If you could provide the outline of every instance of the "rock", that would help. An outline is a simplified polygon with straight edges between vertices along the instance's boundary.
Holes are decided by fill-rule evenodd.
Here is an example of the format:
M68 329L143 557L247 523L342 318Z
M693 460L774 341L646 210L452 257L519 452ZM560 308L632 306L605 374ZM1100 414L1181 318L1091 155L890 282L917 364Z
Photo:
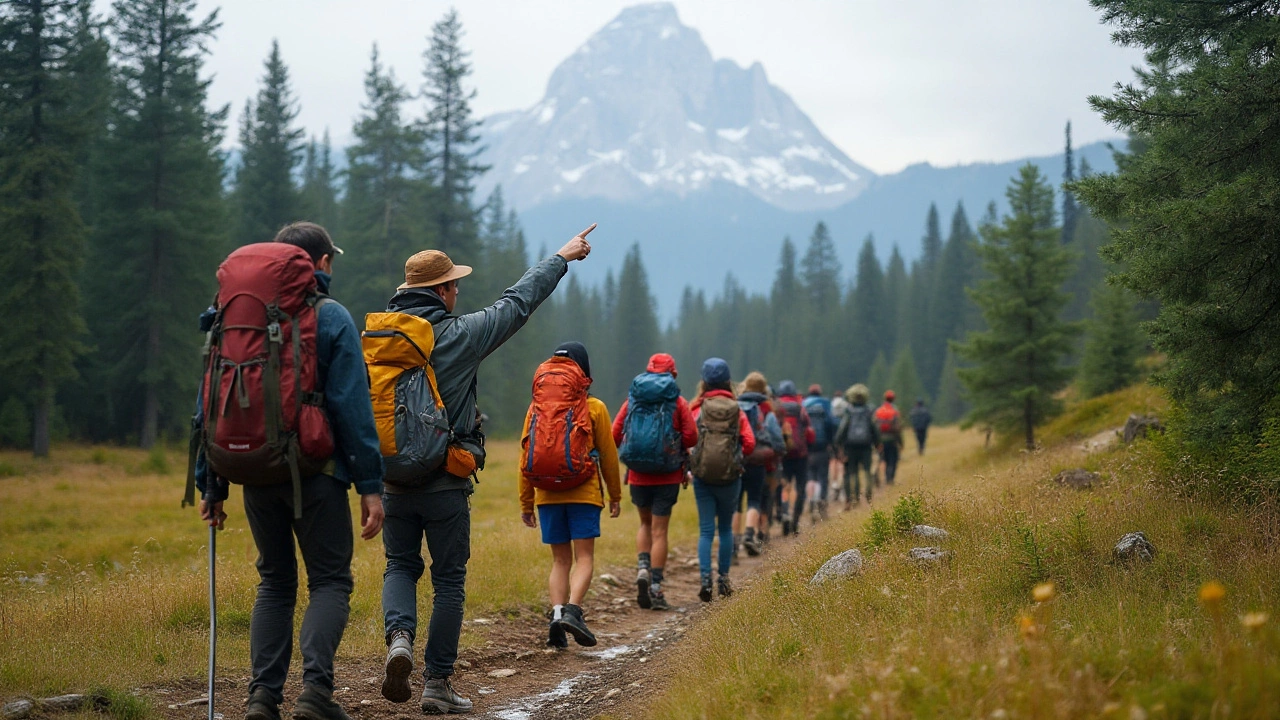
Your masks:
M1155 548L1142 531L1125 534L1113 548L1113 557L1116 562L1126 563L1138 560L1149 562L1153 559L1157 552Z
M911 534L921 537L934 538L945 540L949 537L949 533L943 529L926 525L916 525L911 529Z
M603 698L607 700L617 696L621 694L622 690L619 688L614 688L609 690Z
M469 670L471 667L471 662L461 659L456 661L457 668L458 667L465 670Z
M518 670L507 668L491 670L488 674L489 677L498 678L505 678L510 677L516 674Z
M20 699L5 704L0 710L0 716L6 720L22 720L30 716L35 711L35 702L25 699Z
M814 585L822 584L828 580L848 578L861 572L864 564L862 554L858 549L854 548L843 552L831 558L823 564L811 579L809 584Z
M604 583L613 587L620 587L620 582L617 577L611 574L606 573L599 576L599 580Z
M1078 448L1082 452L1086 454L1091 454L1103 451L1116 444L1120 439L1122 428L1115 428L1102 431L1092 437L1085 440Z
M1060 472L1054 477L1054 481L1058 484L1080 490L1087 489L1100 479L1100 475L1083 468L1073 468L1075 469L1064 470Z
M1131 414L1128 418L1122 431L1123 443L1128 444L1139 438L1146 438L1149 432L1164 432L1163 426L1159 418L1153 415L1143 415Z
M942 562L951 556L951 552L943 550L937 547L913 547L907 554L908 558L919 563L926 564L933 564Z

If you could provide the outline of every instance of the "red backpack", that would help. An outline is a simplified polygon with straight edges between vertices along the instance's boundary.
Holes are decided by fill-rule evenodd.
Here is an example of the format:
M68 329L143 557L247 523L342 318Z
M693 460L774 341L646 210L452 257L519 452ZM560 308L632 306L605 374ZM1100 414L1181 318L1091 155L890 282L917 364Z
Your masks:
M896 436L900 433L900 415L898 410L892 405L885 403L876 410L873 416L881 435Z
M780 406L783 412L783 421L790 430L790 435L793 440L792 446L788 448L785 458L792 459L807 457L808 451L808 419L800 402L788 400L779 400Z
M261 243L244 246L231 253L217 270L219 289L215 303L216 313L205 348L205 368L201 388L203 429L199 439L211 472L236 484L267 485L293 481L295 518L301 516L301 479L321 472L335 449L319 386L317 363L318 307L329 299L319 293L311 260L303 249L284 243Z
M553 491L567 490L580 486L596 475L597 463L593 453L593 429L588 402L588 389L591 383L576 362L566 357L553 357L540 365L534 376L528 432L523 444L522 474L536 488Z

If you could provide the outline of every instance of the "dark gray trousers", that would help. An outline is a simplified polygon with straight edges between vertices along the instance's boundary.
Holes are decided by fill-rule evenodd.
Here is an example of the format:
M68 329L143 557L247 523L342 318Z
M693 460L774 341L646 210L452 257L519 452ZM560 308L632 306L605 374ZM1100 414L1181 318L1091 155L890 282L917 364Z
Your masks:
M243 495L247 520L259 554L256 565L260 579L250 625L251 676L249 693L260 687L269 691L277 703L283 701L282 691L288 672L292 651L293 629L298 583L295 536L306 568L309 600L299 635L303 665L303 682L331 690L334 686L334 658L347 624L353 580L350 570L353 550L352 522L346 483L324 474L304 480L302 519L294 520L291 485L245 486Z
M387 561L382 596L385 629L388 639L395 630L405 630L416 637L417 625L417 583L426 569L421 548L424 536L431 559L430 573L433 589L433 605L424 654L426 674L431 677L445 677L453 675L464 612L466 568L470 555L470 508L468 490L458 489L426 493L384 494L385 521L382 532Z

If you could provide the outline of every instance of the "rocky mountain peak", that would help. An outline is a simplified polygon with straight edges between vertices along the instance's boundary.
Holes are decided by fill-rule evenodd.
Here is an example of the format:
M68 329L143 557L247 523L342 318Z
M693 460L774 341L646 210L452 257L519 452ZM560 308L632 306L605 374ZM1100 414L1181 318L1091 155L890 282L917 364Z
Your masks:
M530 109L488 117L482 129L488 150L483 160L494 166L479 186L482 193L499 183L515 205L523 209L560 199L587 198L634 201L658 195L688 196L721 184L740 188L779 208L798 210L833 208L855 197L874 176L830 143L784 92L770 84L764 69L758 62L745 69L728 59L715 60L697 31L684 25L670 2L628 7L555 68L543 99Z

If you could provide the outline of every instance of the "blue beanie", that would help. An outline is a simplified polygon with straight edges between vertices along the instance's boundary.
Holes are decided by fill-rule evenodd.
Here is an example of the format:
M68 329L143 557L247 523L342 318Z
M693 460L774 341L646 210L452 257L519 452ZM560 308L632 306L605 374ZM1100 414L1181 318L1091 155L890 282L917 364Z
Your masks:
M704 361L701 372L701 377L704 382L712 385L729 383L731 381L730 370L726 361L720 358L714 357Z
M796 384L790 380L784 380L779 384L778 391L779 396L792 396L797 394Z

